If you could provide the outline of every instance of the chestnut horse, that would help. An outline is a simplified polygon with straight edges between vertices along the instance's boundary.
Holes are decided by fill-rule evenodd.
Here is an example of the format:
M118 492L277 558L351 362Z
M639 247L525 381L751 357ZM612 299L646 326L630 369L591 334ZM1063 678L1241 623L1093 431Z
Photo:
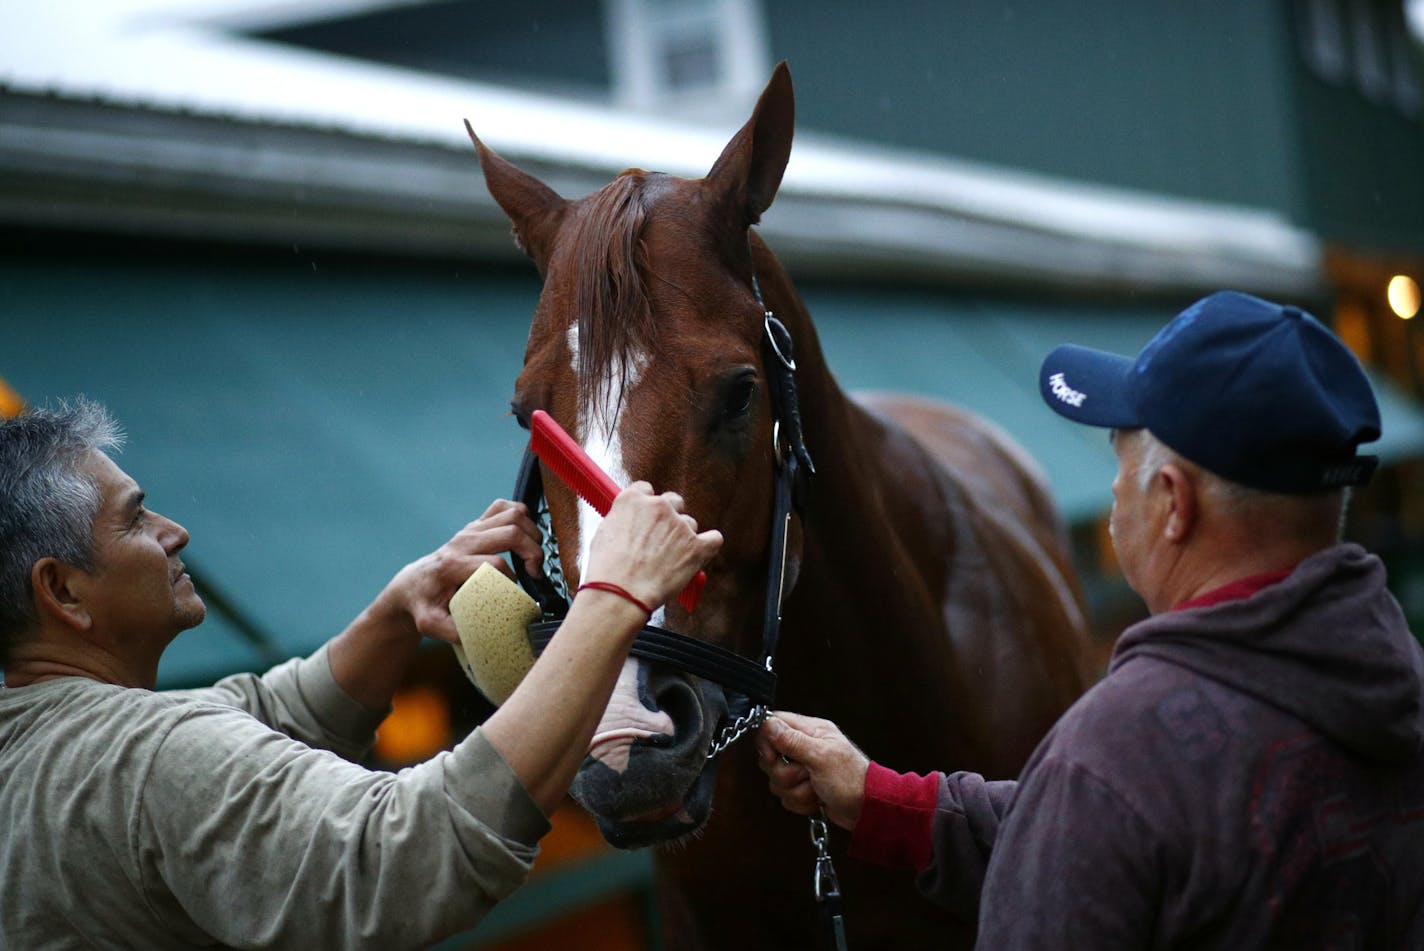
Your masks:
M790 332L804 443L814 464L786 537L784 620L775 660L777 707L832 718L876 760L898 770L971 769L993 777L1013 777L1045 731L1085 688L1090 676L1084 606L1065 551L1065 535L1034 465L996 429L962 411L909 397L852 400L826 366L811 319L783 268L751 227L771 204L789 157L795 113L789 71L779 65L750 117L701 181L630 169L592 196L568 201L484 146L471 130L490 192L512 221L517 241L544 279L512 405L521 423L541 408L560 422L621 485L637 478L680 493L701 526L721 528L725 539L695 613L670 603L653 623L754 659L761 650L773 521L773 486L787 430L773 422L772 377L764 341L771 311ZM709 759L707 752L732 703L727 691L704 677L630 657L572 792L611 842L623 848L669 843L655 858L666 943L671 948L804 948L819 942L806 821L783 810L769 795L749 741ZM973 923L956 920L915 893L912 874L855 862L843 855L847 836L831 836L851 948L951 947L972 942ZM543 481L566 576L574 586L598 517L546 471Z

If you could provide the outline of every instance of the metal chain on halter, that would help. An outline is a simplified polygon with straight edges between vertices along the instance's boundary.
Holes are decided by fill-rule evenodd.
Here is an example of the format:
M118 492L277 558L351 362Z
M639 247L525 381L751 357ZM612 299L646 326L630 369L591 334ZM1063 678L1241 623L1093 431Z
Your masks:
M760 726L766 720L767 708L763 705L755 704L747 714L737 717L722 727L718 734L710 743L706 758L713 759L743 736Z
M828 938L827 947L836 951L847 951L844 917L841 907L841 896L837 877L828 848L829 835L824 810L822 808L821 815L809 817L811 842L817 851L813 879L813 892Z
M560 596L567 601L569 597L566 581L563 574L559 554L557 540L552 527L552 516L546 499L541 495L535 521L541 533L542 539L541 545L544 553L543 564L545 575Z

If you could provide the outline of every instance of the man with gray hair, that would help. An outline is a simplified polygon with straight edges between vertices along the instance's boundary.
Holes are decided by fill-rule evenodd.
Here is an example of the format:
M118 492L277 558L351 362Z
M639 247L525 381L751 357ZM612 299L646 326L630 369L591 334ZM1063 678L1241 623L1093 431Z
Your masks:
M1072 421L1109 429L1119 464L1109 529L1122 571L1152 614L1120 635L1107 676L1061 717L1016 780L989 781L974 773L901 774L871 762L829 721L779 712L759 732L760 761L775 796L796 813L820 809L852 833L851 855L917 871L925 895L978 923L982 947L1017 948L1424 948L1424 655L1389 591L1380 559L1339 539L1348 491L1369 479L1376 462L1356 449L1380 436L1379 414L1369 382L1352 354L1321 324L1299 309L1220 291L1181 312L1134 358L1071 346L1057 348L1043 362L1039 387L1047 406Z
M24 949L248 947L255 948L417 948L471 926L526 877L552 810L562 801L649 606L671 600L721 544L717 531L699 532L678 497L638 482L621 493L595 535L583 580L604 585L578 594L557 634L505 704L454 749L395 775L358 766L423 636L459 640L447 607L454 591L483 563L508 571L505 551L537 572L542 561L539 534L523 505L499 500L438 551L403 568L364 612L312 656L192 691L155 692L159 658L177 634L202 622L205 610L180 557L190 538L181 526L150 509L141 489L108 455L121 441L111 417L95 403L79 401L0 424L0 789L0 945Z
M96 485L64 460L82 451L113 452L120 448L124 437L111 417L96 405L80 403L57 414L34 414L8 423L8 438L0 442L0 544L0 671L7 667L12 641L35 624L37 619L30 593L30 568L46 554L86 570L93 570L93 539L90 529L101 503Z

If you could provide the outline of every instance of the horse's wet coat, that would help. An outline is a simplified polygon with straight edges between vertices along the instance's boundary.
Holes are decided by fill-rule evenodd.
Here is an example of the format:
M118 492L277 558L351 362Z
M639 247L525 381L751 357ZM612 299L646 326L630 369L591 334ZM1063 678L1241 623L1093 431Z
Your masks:
M898 770L969 769L997 778L1014 775L1040 737L1090 680L1082 604L1046 490L1030 463L996 431L970 415L927 401L881 399L865 405L844 395L824 361L812 321L780 264L750 228L772 201L789 153L793 112L789 77L783 66L706 178L695 182L631 169L595 195L570 202L477 143L487 182L545 280L513 402L521 419L542 408L561 422L618 483L641 479L682 494L700 525L722 529L726 542L711 565L700 608L690 616L675 604L659 610L658 624L754 658L758 652L767 582L774 465L762 310L752 289L753 274L795 341L802 420L818 473L792 527L777 704L837 721L872 757ZM720 686L636 658L627 663L572 792L616 846L684 842L657 859L669 948L806 947L815 941L806 825L771 800L746 742L709 762L705 750L730 702ZM918 898L909 875L855 863L837 854L852 947L952 947L972 940L971 927ZM565 570L577 581L598 517L547 476L544 484L558 540L579 555Z

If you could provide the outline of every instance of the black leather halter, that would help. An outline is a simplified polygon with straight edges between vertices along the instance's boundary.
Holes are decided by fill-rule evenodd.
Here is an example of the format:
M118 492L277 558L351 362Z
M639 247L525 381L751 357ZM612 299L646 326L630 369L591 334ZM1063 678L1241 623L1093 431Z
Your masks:
M728 694L729 715L738 731L724 730L709 755L715 755L762 718L775 697L776 676L773 667L780 632L789 527L792 513L803 508L807 483L815 468L804 443L796 391L792 340L788 329L765 307L755 277L752 286L764 313L763 357L773 417L773 444L776 470L761 653L759 662L709 643L651 625L643 626L630 649L631 655L669 666L721 685ZM537 656L547 646L568 611L568 600L547 577L532 577L518 558L512 561L520 585L538 602L544 617L529 626L530 643ZM515 496L536 516L544 499L541 469L534 454L526 449L516 481Z

